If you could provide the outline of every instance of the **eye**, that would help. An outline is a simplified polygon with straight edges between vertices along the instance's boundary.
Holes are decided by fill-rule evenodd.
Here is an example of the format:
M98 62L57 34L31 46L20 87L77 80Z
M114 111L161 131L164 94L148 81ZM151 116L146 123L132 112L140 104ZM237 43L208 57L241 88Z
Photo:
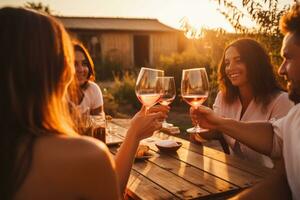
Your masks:
M230 63L229 61L225 61L224 65L225 63L225 67L227 67L231 64Z
M82 66L88 66L88 62L86 61L82 61Z
M238 58L234 61L239 64L244 62L239 58Z

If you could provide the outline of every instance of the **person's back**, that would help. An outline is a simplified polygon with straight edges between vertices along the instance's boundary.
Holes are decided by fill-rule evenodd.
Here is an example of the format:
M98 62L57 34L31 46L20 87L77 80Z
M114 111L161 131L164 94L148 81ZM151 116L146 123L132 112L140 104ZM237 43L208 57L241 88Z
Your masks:
M117 183L115 174L113 171L113 162L108 153L105 145L91 138L57 136L50 135L41 137L34 143L34 151L31 168L24 182L16 194L15 199L25 200L38 199L48 200L55 199L118 199Z
M0 198L4 200L17 199L23 200L30 199L119 199L120 195L114 164L107 149L103 143L92 139L81 137L74 131L74 126L67 105L66 91L75 73L72 45L68 35L62 25L50 16L21 8L0 8L0 42L2 46L0 53L1 57L0 62L1 69L0 78L1 82L0 89L2 96L0 103L0 125L1 129L0 140L0 186Z

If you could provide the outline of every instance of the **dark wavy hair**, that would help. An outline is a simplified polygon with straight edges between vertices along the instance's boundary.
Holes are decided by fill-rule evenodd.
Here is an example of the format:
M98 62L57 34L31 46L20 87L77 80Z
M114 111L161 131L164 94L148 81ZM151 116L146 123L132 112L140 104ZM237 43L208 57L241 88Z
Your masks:
M281 90L281 88L276 80L274 69L271 63L270 59L268 55L262 46L256 41L252 39L246 38L242 38L234 41L225 48L222 59L219 66L218 75L220 85L220 89L223 93L225 98L225 102L229 104L231 103L239 97L239 92L238 87L234 86L231 82L226 75L225 70L225 53L229 47L235 47L239 53L241 61L246 65L247 71L247 77L251 86L253 93L255 101L264 105L268 104L274 94Z
M25 179L30 170L33 156L35 140L42 135L55 134L61 134L70 135L76 134L67 106L66 93L68 86L75 74L73 48L69 37L61 23L52 17L38 12L22 8L16 8L6 7L0 9L0 42L1 46L0 51L0 63L1 69L0 78L1 82L0 87L1 94L0 113L0 125L1 129L0 140L0 158L1 162L0 169L0 195L1 199L12 199Z
M95 81L95 77L94 64L92 59L89 53L85 47L84 46L84 45L76 41L73 41L74 51L78 51L83 53L85 58L87 61L88 70L89 70L87 79L91 81ZM86 89L88 86L88 81L81 86L79 86L83 89Z
M300 40L300 3L295 3L297 4L294 4L289 12L288 12L281 18L280 23L280 29L283 34L291 33L295 33L298 39L299 42Z

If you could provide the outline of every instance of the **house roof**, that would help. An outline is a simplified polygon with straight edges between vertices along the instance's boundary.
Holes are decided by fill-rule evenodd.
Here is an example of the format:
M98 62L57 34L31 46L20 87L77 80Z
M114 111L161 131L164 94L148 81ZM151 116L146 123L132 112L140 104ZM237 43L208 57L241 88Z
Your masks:
M94 30L106 30L139 31L147 31L170 32L179 31L160 22L156 19L152 19L130 18L115 18L93 17L70 17L56 16L64 25L67 29L71 29Z

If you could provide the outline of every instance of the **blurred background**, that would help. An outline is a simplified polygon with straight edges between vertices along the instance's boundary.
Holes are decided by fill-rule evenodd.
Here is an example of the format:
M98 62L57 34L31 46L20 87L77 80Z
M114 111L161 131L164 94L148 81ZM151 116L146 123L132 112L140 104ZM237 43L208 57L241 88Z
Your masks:
M141 67L151 67L165 70L165 75L175 77L177 92L176 100L171 104L171 112L167 121L179 126L182 131L191 126L191 122L188 114L189 106L180 98L180 83L182 69L200 67L205 67L209 75L210 87L210 95L205 104L211 107L218 90L218 64L221 59L223 50L228 43L240 37L250 37L256 39L262 43L271 57L276 71L281 63L280 51L282 36L279 31L279 19L295 1L291 0L165 0L71 0L53 0L35 1L1 0L0 6L19 6L31 8L48 13L58 18L64 25L72 37L80 41L87 47L94 61L97 81L104 95L104 108L106 113L116 118L130 118L141 106L135 94L135 84L137 75Z

